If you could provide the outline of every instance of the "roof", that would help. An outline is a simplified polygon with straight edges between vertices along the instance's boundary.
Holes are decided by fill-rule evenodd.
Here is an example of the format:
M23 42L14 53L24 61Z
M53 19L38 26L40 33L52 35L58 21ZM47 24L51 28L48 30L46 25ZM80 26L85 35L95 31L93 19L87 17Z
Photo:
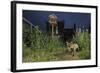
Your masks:
M23 21L27 22L27 23L33 27L35 27L31 22L24 17L23 16Z

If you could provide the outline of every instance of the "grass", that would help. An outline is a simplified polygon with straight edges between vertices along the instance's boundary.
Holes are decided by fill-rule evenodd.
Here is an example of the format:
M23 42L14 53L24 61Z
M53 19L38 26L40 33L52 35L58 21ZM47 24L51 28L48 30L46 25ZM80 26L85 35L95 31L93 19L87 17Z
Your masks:
M90 38L90 34L87 32L84 32L80 33L73 38L75 39L73 39L76 44L77 42L79 46L81 51L80 50L79 55L80 59L90 59L91 57L91 49L90 45L91 47L90 43L91 45Z
M89 54L91 54L90 49L91 51L90 46L90 37L89 33L85 32L81 33L78 34L80 35L75 35L73 39L73 41L79 45L80 49L81 50L77 53L79 54L73 57L69 54L67 54L69 53L65 51L67 51L67 47L62 41L59 37L55 36L53 37L55 38L51 38L51 36L49 36L45 33L44 33L40 30L38 26L37 25L34 29L33 27L31 34L30 33L29 37L24 37L23 44L23 62L39 62L50 61L54 61L69 60L79 60L86 59L90 59L91 55ZM30 40L31 43L29 45L27 44ZM27 39L28 41L25 40Z

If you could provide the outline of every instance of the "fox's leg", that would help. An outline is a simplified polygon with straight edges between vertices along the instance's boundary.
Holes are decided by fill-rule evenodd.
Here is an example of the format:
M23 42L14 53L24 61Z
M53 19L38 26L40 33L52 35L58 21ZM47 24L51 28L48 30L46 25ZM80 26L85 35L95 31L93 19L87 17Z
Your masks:
M71 52L71 48L68 48L68 52Z
M74 56L74 48L72 48L72 56Z
M73 48L72 56L75 56L76 50L76 48Z
M72 56L74 56L74 51L72 51Z

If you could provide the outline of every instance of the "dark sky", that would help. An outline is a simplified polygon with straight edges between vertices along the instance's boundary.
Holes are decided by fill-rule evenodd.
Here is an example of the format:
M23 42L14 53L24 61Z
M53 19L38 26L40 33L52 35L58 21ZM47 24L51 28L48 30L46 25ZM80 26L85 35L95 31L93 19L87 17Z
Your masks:
M91 14L89 13L82 13L68 12L59 12L45 11L39 11L27 10L23 10L23 17L30 21L33 25L39 25L40 28L45 31L46 25L46 21L48 20L48 16L51 14L55 14L58 18L58 21L64 21L64 28L72 28L75 23L77 27L82 27L82 26L86 27L91 24Z

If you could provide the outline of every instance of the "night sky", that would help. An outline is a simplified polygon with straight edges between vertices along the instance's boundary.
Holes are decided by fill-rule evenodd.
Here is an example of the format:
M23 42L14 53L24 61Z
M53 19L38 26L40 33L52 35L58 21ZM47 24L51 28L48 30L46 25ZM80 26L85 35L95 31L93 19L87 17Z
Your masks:
M86 27L90 25L91 23L91 14L89 13L78 13L72 12L74 13L70 12L59 12L45 11L39 11L27 10L23 10L23 17L27 19L29 21L34 25L39 25L40 29L44 31L46 30L46 21L48 20L48 16L52 14L54 14L58 17L58 21L64 21L64 28L73 28L73 25L76 24L76 27L82 27L82 26Z

